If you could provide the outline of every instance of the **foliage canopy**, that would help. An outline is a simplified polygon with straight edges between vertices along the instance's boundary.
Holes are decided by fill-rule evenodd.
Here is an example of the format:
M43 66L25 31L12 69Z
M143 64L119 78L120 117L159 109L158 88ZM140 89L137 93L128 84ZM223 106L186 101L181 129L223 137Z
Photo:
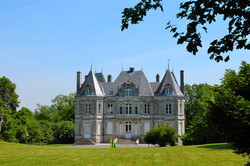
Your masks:
M178 32L178 27L168 22L166 29L170 29L170 32L174 33L173 37L178 39L177 44L187 43L186 49L194 55L198 52L198 48L202 47L202 43L200 29L202 29L207 32L206 24L211 24L215 22L218 16L222 16L224 21L228 21L228 33L223 37L219 39L215 39L211 42L209 47L206 53L210 54L210 59L214 59L218 62L224 60L226 63L229 59L229 55L224 58L223 57L222 54L232 51L235 49L250 49L250 45L248 36L250 31L250 17L249 0L189 0L186 2L182 2L180 5L180 11L177 15L177 18L183 19L187 19L189 21L186 27L186 32ZM162 12L163 10L162 0L142 0L133 7L129 8L125 8L122 13L122 23L121 30L127 29L130 24L137 24L142 21L147 14L147 11L160 9Z

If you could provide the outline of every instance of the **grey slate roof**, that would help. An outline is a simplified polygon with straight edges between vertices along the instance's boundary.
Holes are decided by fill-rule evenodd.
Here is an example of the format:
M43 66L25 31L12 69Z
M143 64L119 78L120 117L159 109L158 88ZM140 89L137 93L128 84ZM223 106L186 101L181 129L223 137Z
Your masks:
M103 91L103 89L101 85L97 79L95 75L92 70L91 70L88 75L86 80L84 82L82 86L83 87L82 90L83 92L83 88L87 86L91 86L93 91L92 90L92 95L97 96L104 96ZM80 95L82 93L81 91Z
M164 76L163 79L160 84L156 92L155 91L155 95L161 95L164 90L164 87L166 84L170 84L171 85L172 91L171 96L179 96L183 97L184 96L180 90L180 87L178 85L176 80L174 76L170 71L171 70L167 70L167 71Z
M127 71L122 71L119 75L114 82L106 82L102 73L98 73L94 74L91 70L89 73L87 78L84 82L82 87L89 85L94 88L93 89L93 95L96 96L113 96L117 95L118 90L124 83L128 82L128 81L133 83L139 90L139 95L142 96L161 96L163 91L164 91L164 87L166 84L170 84L172 89L171 97L172 96L177 96L184 97L184 96L180 90L180 88L173 73L168 70L167 70L161 82L151 82L149 83L143 72L144 71L135 71L131 72ZM82 90L83 92L83 87Z
M95 75L98 81L101 82L106 82L105 77L104 79L103 73L95 73Z
M160 84L160 82L150 82L150 86L151 86L153 92L155 93L157 90Z
M117 89L118 86L120 88L122 84L128 81L133 83L139 90L139 95L142 96L152 96L154 95L150 85L148 81L143 72L144 71L135 71L131 73L127 71L122 71L115 81L114 80L114 85Z

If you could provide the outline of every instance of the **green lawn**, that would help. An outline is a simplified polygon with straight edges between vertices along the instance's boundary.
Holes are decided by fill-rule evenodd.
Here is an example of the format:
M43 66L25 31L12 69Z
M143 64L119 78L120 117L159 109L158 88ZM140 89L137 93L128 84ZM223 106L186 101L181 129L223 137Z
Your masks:
M57 146L42 146L18 144L12 143L0 142L0 165L49 165L145 165L193 165L226 165L224 166L233 165L244 165L248 160L238 155L234 154L227 144L212 144L192 146L170 147L158 148L160 147L144 148L132 148L100 149L72 148L68 148Z

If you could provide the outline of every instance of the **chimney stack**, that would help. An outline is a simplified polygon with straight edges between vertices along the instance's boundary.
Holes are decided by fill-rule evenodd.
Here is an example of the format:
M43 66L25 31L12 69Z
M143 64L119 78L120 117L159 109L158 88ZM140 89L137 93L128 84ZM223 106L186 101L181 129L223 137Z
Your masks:
M85 82L86 80L88 76L89 75L85 75Z
M184 94L184 70L180 70L180 89L183 94Z
M112 82L112 75L108 75L107 80L109 81L107 82Z
M77 90L76 88L77 94L78 94L80 87L81 89L82 78L82 74L79 70L77 73Z
M133 73L134 71L134 67L130 67L129 73Z
M160 77L158 73L156 76L156 82L160 82Z

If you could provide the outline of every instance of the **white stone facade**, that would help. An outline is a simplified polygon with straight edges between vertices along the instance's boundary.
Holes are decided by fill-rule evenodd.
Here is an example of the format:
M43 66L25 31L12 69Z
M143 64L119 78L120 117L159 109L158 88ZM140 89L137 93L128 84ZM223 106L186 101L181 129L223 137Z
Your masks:
M154 83L156 85L153 89L153 83L148 83L153 93L148 96L143 96L139 94L147 93L138 85L144 86L137 80L133 80L131 73L125 74L124 82L120 81L119 83L115 81L114 83L110 82L96 83L96 85L90 81L90 77L95 77L92 71L91 71L82 85L78 83L78 94L76 97L75 131L75 141L83 139L93 139L96 143L105 142L109 142L110 138L127 139L135 140L139 139L140 143L144 143L143 138L147 131L159 125L165 125L168 123L173 127L174 127L178 135L182 135L185 131L185 120L184 97L175 79L166 81L169 74L175 76L168 70L163 78L162 82ZM164 91L159 90L160 86L165 87L166 88L165 84L171 88L163 90ZM113 84L120 84L116 91L110 87L117 87ZM99 86L98 90L99 96L95 92L95 86ZM91 80L99 82L97 78ZM91 87L87 91L85 87ZM126 88L130 86L132 88Z

